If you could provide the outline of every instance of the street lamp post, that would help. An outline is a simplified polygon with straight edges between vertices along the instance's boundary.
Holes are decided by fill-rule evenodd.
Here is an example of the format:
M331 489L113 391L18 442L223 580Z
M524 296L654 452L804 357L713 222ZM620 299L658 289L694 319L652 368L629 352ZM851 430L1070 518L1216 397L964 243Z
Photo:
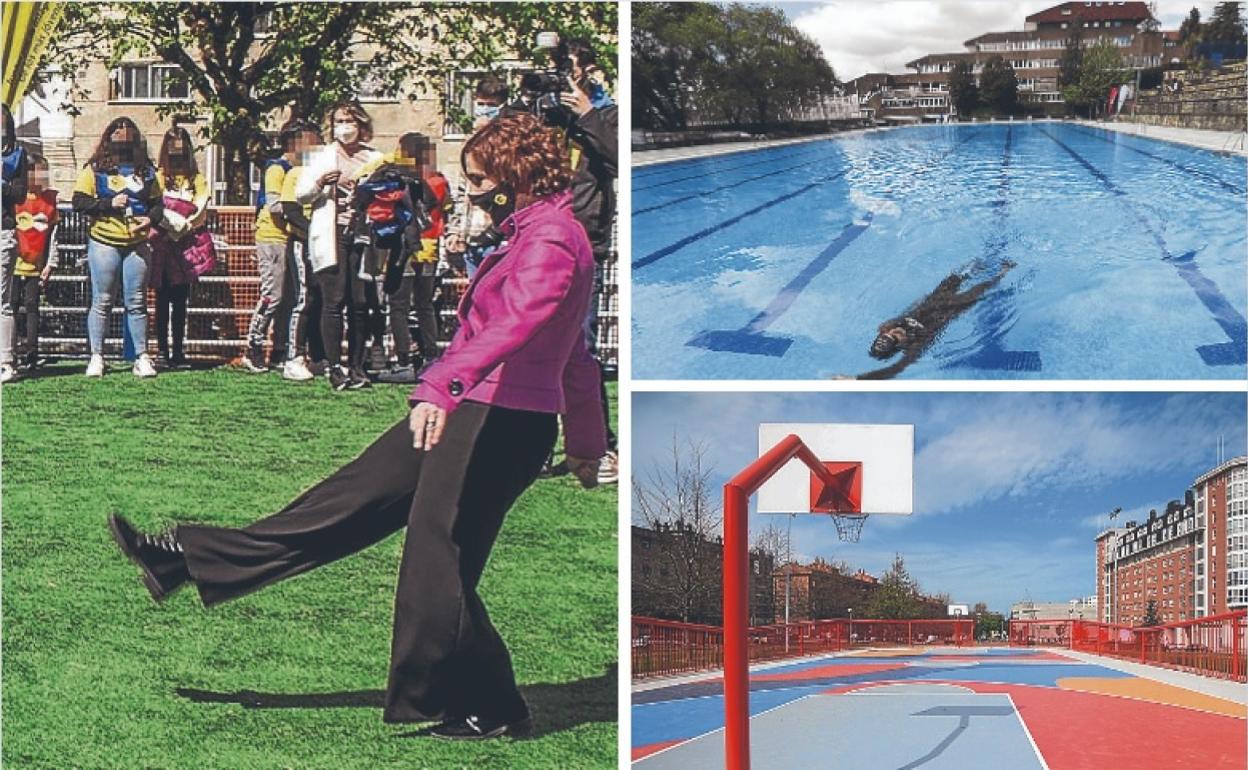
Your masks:
M1118 608L1117 595L1118 591L1117 574L1117 557L1118 551L1117 536L1115 532L1113 535L1113 547L1111 576L1110 609L1110 622L1115 624ZM1122 507L1115 507L1108 515L1111 531L1113 528L1113 521L1122 511Z

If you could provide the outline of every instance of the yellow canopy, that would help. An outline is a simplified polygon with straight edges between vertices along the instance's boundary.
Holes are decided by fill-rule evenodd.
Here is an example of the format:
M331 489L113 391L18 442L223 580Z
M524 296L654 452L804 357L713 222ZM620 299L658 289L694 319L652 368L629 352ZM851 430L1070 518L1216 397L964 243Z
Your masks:
M60 2L21 2L0 2L0 37L3 41L3 75L1 97L5 105L15 108L18 101L27 93L41 57L64 11L64 4Z

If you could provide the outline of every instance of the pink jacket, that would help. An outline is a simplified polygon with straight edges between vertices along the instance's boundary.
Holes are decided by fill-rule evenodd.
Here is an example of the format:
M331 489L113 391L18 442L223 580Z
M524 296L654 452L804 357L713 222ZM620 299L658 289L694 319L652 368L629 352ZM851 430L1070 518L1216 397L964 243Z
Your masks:
M441 357L423 372L409 400L431 403L451 412L464 400L516 409L564 414L565 452L575 457L596 458L606 453L604 418L599 398L600 370L586 347L584 325L594 286L594 260L585 230L572 216L569 192L540 200L516 212L499 226L508 242L486 257L458 306L459 329Z

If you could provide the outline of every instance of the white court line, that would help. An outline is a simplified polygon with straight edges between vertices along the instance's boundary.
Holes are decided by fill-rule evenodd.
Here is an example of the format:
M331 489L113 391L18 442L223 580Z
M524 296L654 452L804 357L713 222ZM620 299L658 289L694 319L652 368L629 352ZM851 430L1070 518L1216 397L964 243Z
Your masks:
M634 761L634 763L644 761L695 740L699 740L715 734L724 731L725 727L719 727L714 730L698 735L694 736L648 755L640 759ZM816 693L811 695L807 695L760 712L756 714L750 715L749 719L752 720L782 708L794 705L807 698L816 697Z
M1049 770L1047 763L1040 751L1034 739L1024 721L1020 712L1009 693L1004 693L1009 701L1012 707L1020 725L1030 744L1035 752L1036 756L1040 763L1043 770Z

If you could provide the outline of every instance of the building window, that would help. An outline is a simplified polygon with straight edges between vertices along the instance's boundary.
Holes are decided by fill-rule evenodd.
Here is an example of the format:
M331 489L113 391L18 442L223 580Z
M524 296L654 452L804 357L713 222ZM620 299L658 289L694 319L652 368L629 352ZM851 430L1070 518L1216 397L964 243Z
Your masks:
M165 101L175 101L188 99L190 95L189 85L180 76L180 69L175 65L151 63L125 63L115 71L112 84L113 100Z
M358 86L358 97L361 102L398 102L396 95L389 93L384 79L376 74L368 62L364 61L357 61L352 63L355 69Z
M514 99L519 95L516 93L521 76L534 70L531 63L512 60L497 63L497 69L492 72L477 69L457 71L448 76L446 92L444 135L451 136L462 136L470 126L473 109L474 94L477 83L489 74L494 74L507 83L511 91L510 98Z

